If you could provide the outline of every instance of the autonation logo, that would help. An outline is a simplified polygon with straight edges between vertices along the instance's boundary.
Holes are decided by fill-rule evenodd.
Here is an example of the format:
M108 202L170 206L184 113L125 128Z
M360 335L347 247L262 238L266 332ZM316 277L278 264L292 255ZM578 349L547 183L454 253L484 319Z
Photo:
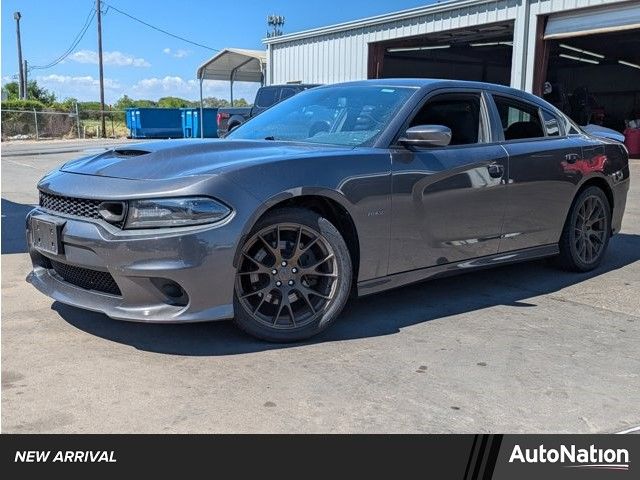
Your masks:
M526 448L523 450L520 445L515 444L508 463L526 463L530 464L541 463L561 463L563 467L572 468L598 469L613 470L629 470L629 453L627 449L606 449L598 448L594 445L590 445L589 448L578 448L574 445L567 446L562 444L557 448L547 448L542 444L535 448Z

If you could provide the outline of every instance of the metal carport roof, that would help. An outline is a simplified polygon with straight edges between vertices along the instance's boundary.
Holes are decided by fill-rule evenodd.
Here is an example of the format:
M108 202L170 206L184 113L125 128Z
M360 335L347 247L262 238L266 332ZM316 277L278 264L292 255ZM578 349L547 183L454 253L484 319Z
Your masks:
M228 48L223 50L201 65L197 71L197 78L207 80L220 80L237 81L258 82L262 83L263 79L263 75L266 63L266 51Z
M232 107L233 105L233 81L256 82L264 84L264 76L266 68L266 51L231 48L228 48L221 51L201 65L197 70L197 77L200 83L200 98L201 138L203 135L203 129L204 119L202 114L203 104L202 84L204 80L221 80L230 82L230 97Z

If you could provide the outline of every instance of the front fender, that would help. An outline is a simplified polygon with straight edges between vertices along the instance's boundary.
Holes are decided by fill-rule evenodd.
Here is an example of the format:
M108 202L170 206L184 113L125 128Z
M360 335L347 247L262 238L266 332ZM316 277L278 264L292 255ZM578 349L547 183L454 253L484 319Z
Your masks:
M242 229L242 232L238 244L239 245L234 258L234 266L237 266L237 264L242 246L257 222L266 212L277 205L293 198L308 196L322 197L334 201L344 208L346 211L350 211L351 207L347 199L338 192L325 188L313 186L307 186L305 187L297 187L288 189L277 193L261 201L260 205L247 219Z

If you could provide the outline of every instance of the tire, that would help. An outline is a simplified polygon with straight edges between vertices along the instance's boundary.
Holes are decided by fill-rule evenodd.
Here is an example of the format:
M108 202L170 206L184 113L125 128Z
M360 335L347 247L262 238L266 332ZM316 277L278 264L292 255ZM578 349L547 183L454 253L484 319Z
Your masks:
M346 243L334 225L319 214L302 208L283 208L271 212L258 221L241 247L235 282L234 304L236 325L250 335L271 342L291 342L304 340L318 334L327 328L335 321L347 302L352 285L352 263Z
M558 266L566 270L581 272L590 271L598 267L602 261L608 245L611 229L611 208L607 197L600 187L591 186L580 192L574 200L565 223L559 244L560 253L557 259Z

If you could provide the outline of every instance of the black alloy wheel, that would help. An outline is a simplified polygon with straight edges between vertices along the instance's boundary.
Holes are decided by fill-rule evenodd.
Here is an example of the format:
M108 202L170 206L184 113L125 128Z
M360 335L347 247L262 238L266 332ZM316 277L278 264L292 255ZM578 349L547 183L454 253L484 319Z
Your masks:
M350 284L351 268L348 251L343 239L333 225L315 213L299 209L290 209L277 212L267 218L266 222L250 235L241 250L235 284L236 312L236 321L247 333L272 341L288 341L299 340L315 334L325 328L337 315L346 301L348 290L345 280ZM337 304L338 309L331 308Z
M574 202L566 222L560 242L560 265L570 270L586 272L595 268L601 263L607 247L611 232L611 211L609 202L605 194L600 188L594 186L587 188L580 193Z
M599 257L605 244L605 237L609 234L605 230L607 226L607 221L605 213L605 207L601 199L597 195L592 195L585 198L583 202L579 206L574 226L574 237L576 253L579 259L586 264L589 264Z

